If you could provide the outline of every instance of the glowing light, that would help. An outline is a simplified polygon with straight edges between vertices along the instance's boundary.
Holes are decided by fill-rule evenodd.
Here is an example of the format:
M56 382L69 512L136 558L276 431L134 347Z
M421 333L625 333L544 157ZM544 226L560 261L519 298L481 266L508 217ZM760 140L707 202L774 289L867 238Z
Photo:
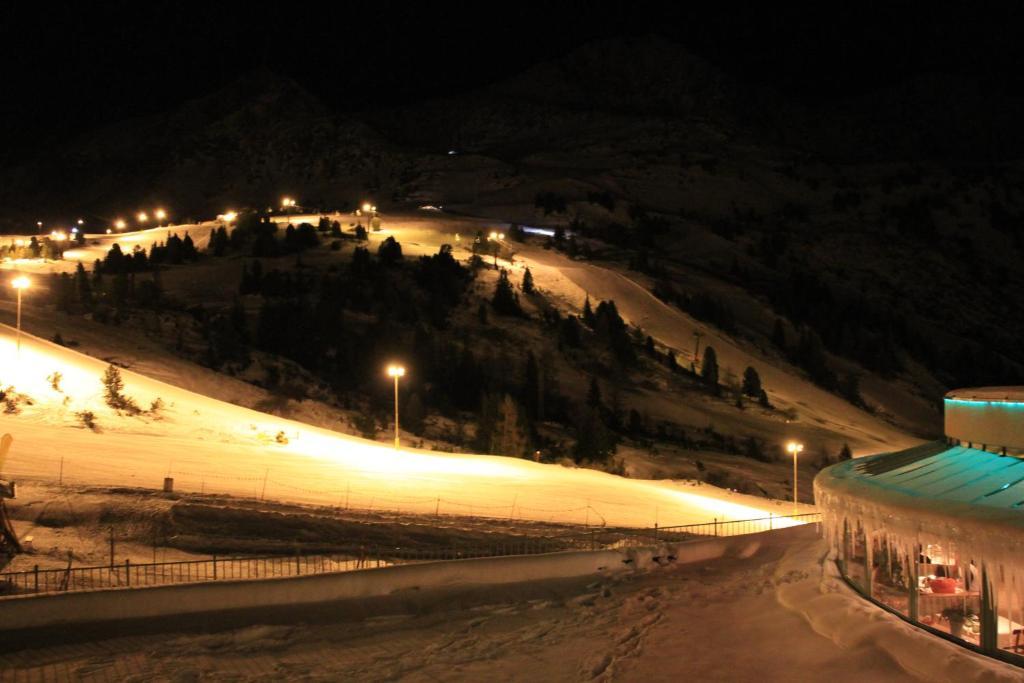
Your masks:
M282 197L281 204L282 208L287 208L296 206L296 199L289 197Z
M217 217L225 222L229 223L234 221L237 217L237 213L234 211L227 211L227 212Z
M403 377L406 371L404 367L399 365L389 365L387 368L387 375L390 377Z
M78 225L83 225L84 223L83 219L78 219L77 222Z
M31 282L28 277L24 276L20 276L11 280L11 286L18 290L24 290L30 288Z
M123 230L126 226L126 222L122 219L117 219L114 224L114 227L119 230ZM108 234L110 233L110 230L107 230Z
M148 221L149 218L147 213L143 211L144 212L139 212L136 216L136 217L139 223Z
M113 231L109 228L106 229L106 234L111 234L112 232Z
M162 209L157 209L154 213L155 218L159 220L164 220L166 217L166 212Z
M804 448L803 444L795 441L791 441L787 443L786 448L787 452L795 455L800 453Z
M362 208L361 206L363 213L367 213L371 212L374 208L370 203L366 202L367 203L363 203Z

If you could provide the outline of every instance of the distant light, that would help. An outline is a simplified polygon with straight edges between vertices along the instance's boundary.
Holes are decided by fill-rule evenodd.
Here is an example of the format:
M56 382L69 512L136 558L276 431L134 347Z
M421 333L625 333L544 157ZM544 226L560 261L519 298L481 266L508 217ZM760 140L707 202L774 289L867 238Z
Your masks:
M24 276L20 276L12 279L11 284L12 287L19 290L23 290L29 288L31 284L31 282L28 277Z
M72 227L71 230L72 233L78 233L79 231L80 230L76 227Z
M282 197L281 204L282 208L294 207L296 204L296 199L289 197Z
M364 213L368 213L372 211L374 208L370 203L367 202L362 205L362 210Z
M387 373L389 377L403 377L406 371L404 367L400 365L389 365L387 368Z
M78 225L83 225L84 223L85 222L81 219L78 219L77 222Z
M142 211L144 212L139 212L136 216L137 220L140 222L144 222L148 221L149 218L146 212Z
M804 448L803 444L793 441L789 441L786 446L787 452L794 454L799 454Z
M155 218L159 220L162 220L166 218L166 212L162 209L157 209L154 213Z
M106 234L111 234L112 232L113 231L109 228L107 229L106 230Z
M234 211L229 211L225 213L218 216L219 219L225 222L229 223L234 221L237 217L237 213Z

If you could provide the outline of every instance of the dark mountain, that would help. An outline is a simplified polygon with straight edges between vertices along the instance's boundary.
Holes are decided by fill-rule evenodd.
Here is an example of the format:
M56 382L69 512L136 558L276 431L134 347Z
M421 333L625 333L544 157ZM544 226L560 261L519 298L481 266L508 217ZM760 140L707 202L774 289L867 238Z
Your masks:
M46 149L24 164L8 167L0 184L0 203L6 208L3 219L10 229L37 219L57 221L84 214L107 221L137 206L161 203L172 207L179 218L184 214L207 215L223 211L225 206L261 205L284 193L302 191L305 201L314 204L322 200L336 203L355 199L383 167L387 178L392 168L391 147L370 128L356 120L329 112L312 96L290 80L267 71L259 71L242 78L224 90L157 115L126 121L98 130L58 149Z

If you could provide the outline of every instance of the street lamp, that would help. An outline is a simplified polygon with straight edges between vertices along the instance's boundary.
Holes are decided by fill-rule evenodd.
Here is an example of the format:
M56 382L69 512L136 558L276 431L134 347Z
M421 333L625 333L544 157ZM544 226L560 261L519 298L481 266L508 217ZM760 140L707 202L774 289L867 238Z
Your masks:
M158 222L163 222L167 215L165 211L161 208L159 208L154 212L154 216Z
M17 351L20 355L21 325L22 292L29 287L31 283L28 277L24 276L18 276L11 281L11 286L17 290L16 337L16 343Z
M126 225L126 222L122 219L117 219L114 224L114 226L117 230L121 230L125 229ZM109 229L108 232L109 234Z
M138 222L143 223L147 222L149 217L147 213L143 211L144 212L139 212L136 217L138 221Z
M795 441L791 441L787 443L786 450L793 455L793 493L794 515L798 513L798 501L797 494L798 490L797 477L797 456L804 448L803 444Z
M505 236L504 233L500 233L495 231L492 231L487 238L489 242L492 242L493 246L493 251L494 265L497 269L497 257L500 250L501 244L504 240Z
M396 451L400 448L399 425L399 379L405 375L405 367L393 364L388 366L387 371L388 376L394 378L394 401L395 417L394 424L395 434L394 438Z
M289 224L290 222L291 209L296 206L296 200L287 196L282 198L281 205L282 209L285 209L286 216Z

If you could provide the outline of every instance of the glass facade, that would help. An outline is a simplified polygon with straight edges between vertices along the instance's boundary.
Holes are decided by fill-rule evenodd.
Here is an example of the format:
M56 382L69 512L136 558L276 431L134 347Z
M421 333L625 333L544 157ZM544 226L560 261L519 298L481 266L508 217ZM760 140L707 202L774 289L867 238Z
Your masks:
M868 534L858 525L846 522L837 553L837 563L845 579L865 597L916 624L960 643L1024 666L1024 604L1018 600L998 601L980 564L958 552L954 545L929 545L917 548L916 552L906 553L897 549L891 539L880 533Z

